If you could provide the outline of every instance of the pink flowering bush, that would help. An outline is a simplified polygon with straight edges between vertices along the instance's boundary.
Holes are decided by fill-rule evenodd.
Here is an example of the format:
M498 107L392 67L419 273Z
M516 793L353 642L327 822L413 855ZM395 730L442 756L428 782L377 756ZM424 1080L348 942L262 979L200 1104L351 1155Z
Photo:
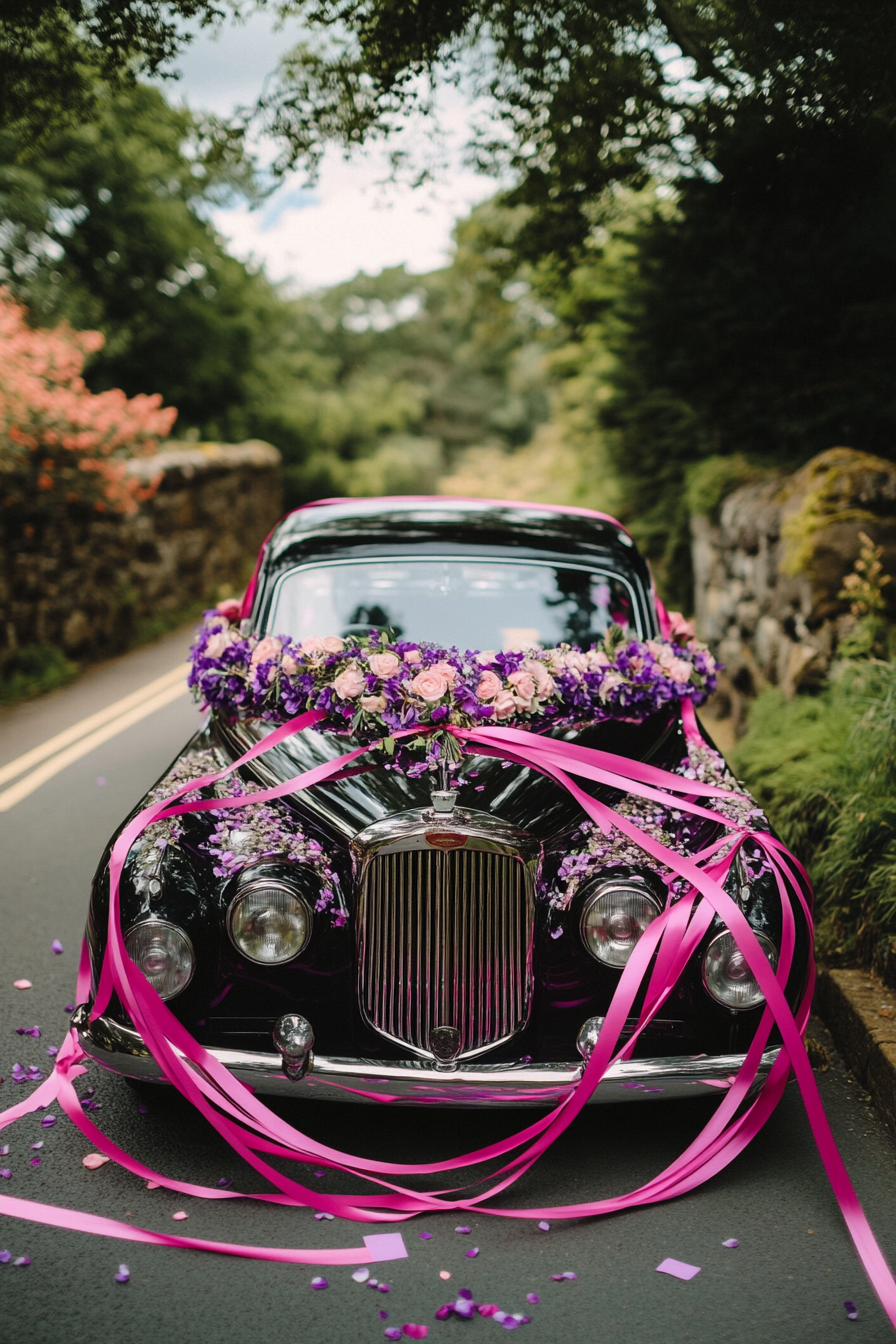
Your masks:
M99 513L131 513L157 490L158 481L146 484L128 475L123 457L150 455L171 429L177 413L174 408L162 408L160 395L128 397L120 389L94 394L85 385L82 374L86 356L102 347L104 337L97 331L76 332L65 323L53 329L32 329L26 323L26 310L0 286L0 505L5 516L21 520L27 535L34 529L28 519L51 515L63 508L82 506Z

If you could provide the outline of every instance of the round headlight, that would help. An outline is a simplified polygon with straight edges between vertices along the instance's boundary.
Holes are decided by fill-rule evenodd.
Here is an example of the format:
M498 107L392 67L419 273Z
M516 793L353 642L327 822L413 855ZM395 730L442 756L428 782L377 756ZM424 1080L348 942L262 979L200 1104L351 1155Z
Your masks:
M765 998L743 954L730 931L726 930L711 940L703 959L703 979L706 990L717 1002L733 1010L740 1010L752 1008L764 1002ZM755 936L773 970L777 968L778 952L772 941L763 934L754 930Z
M156 919L140 923L132 927L125 936L125 944L128 955L163 1000L171 999L186 988L192 978L195 965L194 951L190 939L180 927L163 920Z
M258 879L240 890L231 905L228 918L230 936L235 946L251 961L267 965L278 964L291 960L305 948L311 931L312 913L306 902L284 883L274 880Z
M660 913L659 902L640 885L622 882L603 887L584 904L581 925L581 933L586 948L596 959L609 966L620 968L626 964L637 942L648 926Z

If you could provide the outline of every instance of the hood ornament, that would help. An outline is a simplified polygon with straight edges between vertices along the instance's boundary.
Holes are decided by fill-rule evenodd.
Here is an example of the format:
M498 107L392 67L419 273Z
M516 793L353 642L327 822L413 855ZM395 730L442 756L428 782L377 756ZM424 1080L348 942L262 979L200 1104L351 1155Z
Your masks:
M458 794L457 788L451 787L447 762L439 761L439 788L431 790L431 799L433 812L441 814L450 814L454 811Z

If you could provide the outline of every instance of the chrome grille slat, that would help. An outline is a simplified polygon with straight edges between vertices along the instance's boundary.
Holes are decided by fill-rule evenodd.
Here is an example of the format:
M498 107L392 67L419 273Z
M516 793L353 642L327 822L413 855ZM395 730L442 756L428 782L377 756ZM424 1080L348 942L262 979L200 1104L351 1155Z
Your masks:
M461 1034L461 1057L476 1053L519 1032L528 1017L531 988L531 959L534 916L531 886L524 861L512 855L468 848L449 850L416 848L375 855L365 864L359 922L359 985L363 1015L380 1032L428 1056L430 1031L441 1024L455 1026Z

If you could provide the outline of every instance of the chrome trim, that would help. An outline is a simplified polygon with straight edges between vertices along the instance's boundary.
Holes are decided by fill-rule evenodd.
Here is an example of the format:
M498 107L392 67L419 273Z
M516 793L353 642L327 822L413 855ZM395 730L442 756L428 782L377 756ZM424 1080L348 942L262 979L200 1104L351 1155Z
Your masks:
M446 1075L420 1060L394 1062L315 1055L304 1078L291 1082L284 1074L280 1055L207 1047L208 1053L255 1093L280 1095L295 1099L397 1105L529 1107L554 1105L568 1095L582 1077L582 1063L509 1064L468 1064ZM701 1096L719 1096L721 1086L735 1074L745 1059L745 1054L717 1056L682 1056L633 1060L612 1065L589 1099L590 1104L640 1100L671 1100ZM101 1066L118 1075L153 1083L167 1083L138 1033L102 1016L89 1023L88 1005L82 1005L72 1018L82 1049ZM772 1067L780 1050L765 1050L750 1094L756 1091Z
M356 836L351 846L360 872L360 894L356 927L358 958L358 1000L363 1018L378 1034L432 1063L436 1059L430 1043L434 1029L453 1026L461 1033L457 1061L473 1058L516 1035L526 1025L531 1007L534 924L534 888L541 846L532 836L486 814L456 809L449 818L427 810L415 809L376 823Z

